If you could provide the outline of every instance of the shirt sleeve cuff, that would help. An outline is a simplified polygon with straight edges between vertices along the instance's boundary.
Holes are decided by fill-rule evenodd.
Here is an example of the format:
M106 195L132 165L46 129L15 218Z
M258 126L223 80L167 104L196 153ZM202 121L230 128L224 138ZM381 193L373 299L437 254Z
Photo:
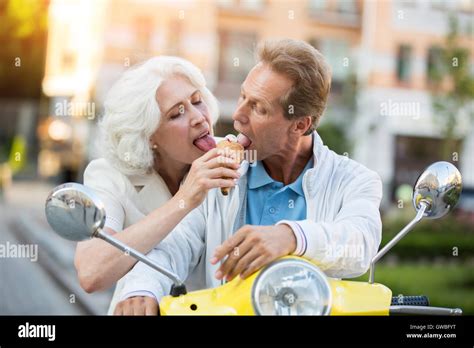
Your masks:
M107 227L111 229L116 232L121 232L123 228L123 223L121 223L118 219L111 215L107 215L106 217L106 221L104 225L104 227Z
M292 254L297 256L301 256L305 254L307 247L307 240L302 228L301 227L296 221L282 220L275 225L285 224L289 226L292 230L295 236L296 240L296 246L295 250Z
M132 291L125 294L120 298L120 302L121 301L125 300L131 297L143 296L155 298L154 299L158 302L158 300L154 294L152 292L144 290L138 290L136 291Z
M150 283L145 281L141 282L137 282L132 279L127 279L124 286L121 290L119 299L121 301L133 296L149 296L155 298L159 302L164 295L164 292L162 286L159 282L154 281Z

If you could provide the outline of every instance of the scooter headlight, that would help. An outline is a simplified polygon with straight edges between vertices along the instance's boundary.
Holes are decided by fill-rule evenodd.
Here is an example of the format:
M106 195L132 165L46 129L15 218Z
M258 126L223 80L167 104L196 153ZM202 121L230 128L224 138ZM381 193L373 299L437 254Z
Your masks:
M331 290L326 277L321 271L310 263L302 260L288 259L283 259L270 265L259 274L254 284L252 291L252 301L254 309L257 315L328 315L331 308Z

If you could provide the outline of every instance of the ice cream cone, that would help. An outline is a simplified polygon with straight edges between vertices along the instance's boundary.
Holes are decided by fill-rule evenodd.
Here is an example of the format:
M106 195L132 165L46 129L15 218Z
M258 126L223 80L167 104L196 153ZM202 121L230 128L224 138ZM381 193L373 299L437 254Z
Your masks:
M244 149L242 145L236 142L228 141L230 140L226 139L221 141L217 144L217 148L222 149L226 152L234 154L235 158L235 162L240 164L244 158ZM222 186L221 191L223 195L228 195L230 191L230 187L223 187ZM226 177L225 177L224 179L230 179Z

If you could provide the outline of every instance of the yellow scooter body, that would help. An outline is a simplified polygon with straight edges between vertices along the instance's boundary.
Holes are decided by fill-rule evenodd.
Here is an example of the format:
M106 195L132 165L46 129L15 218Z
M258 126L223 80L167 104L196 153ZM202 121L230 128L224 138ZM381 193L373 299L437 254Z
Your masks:
M167 296L162 298L160 305L160 315L256 315L252 303L252 288L256 278L262 271L262 269L244 280L239 277L217 288L196 291L177 297ZM363 282L336 280L328 278L332 295L332 303L330 315L388 315L392 296L391 290L381 284L371 284ZM309 261L298 257L287 257L300 260Z
M332 298L332 305L330 315L389 315L389 308L391 304L392 295L392 291L384 285L375 283L371 284L364 282L337 280L329 279L329 283L331 288Z

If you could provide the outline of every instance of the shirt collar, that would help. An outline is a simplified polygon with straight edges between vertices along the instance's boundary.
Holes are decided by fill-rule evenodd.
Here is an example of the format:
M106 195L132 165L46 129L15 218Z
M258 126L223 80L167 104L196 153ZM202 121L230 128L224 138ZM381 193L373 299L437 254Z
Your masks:
M254 189L259 188L271 183L275 182L268 174L265 169L263 165L262 161L256 161L256 165L253 166L251 165L248 172L248 188L250 189Z
M296 180L292 183L287 186L294 191L296 193L301 196L304 196L302 181L303 181L303 177L307 170L313 167L314 159L313 161L313 156L312 156L301 173Z
M262 161L257 161L255 166L250 169L248 173L248 189L256 189L272 183L276 183L276 181L269 176L264 167ZM314 161L313 157L311 157L302 172L296 180L292 183L287 186L300 196L304 196L302 185L303 176L307 170L313 167Z
M262 161L256 161L256 165L249 168L248 173L248 189L256 189L272 183L277 182L271 178L266 171L263 165ZM305 167L302 172L296 180L287 187L291 188L295 192L301 196L305 196L304 195L302 184L303 177L306 171L314 166L314 154L307 163ZM312 135L313 147L316 143L321 141L319 137L315 131Z

